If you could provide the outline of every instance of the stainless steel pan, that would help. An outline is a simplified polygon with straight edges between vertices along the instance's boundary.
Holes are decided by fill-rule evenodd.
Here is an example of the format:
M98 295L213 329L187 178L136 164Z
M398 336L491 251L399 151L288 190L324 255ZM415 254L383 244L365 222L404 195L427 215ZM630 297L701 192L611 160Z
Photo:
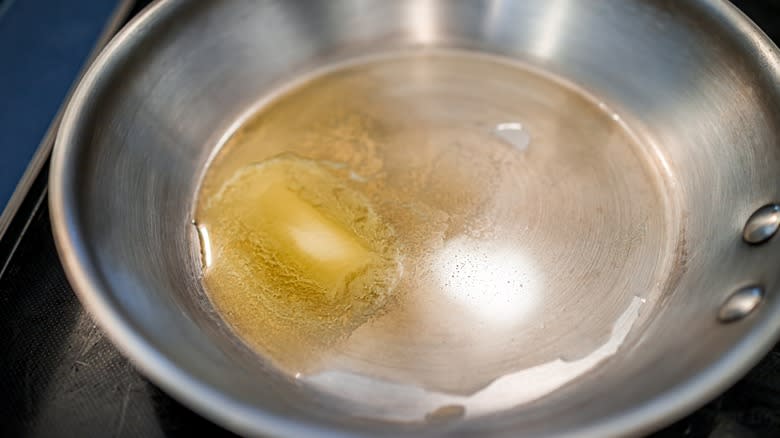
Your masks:
M161 0L154 4L115 38L84 77L65 113L54 154L50 186L51 216L59 250L73 287L108 335L151 379L195 410L238 433L294 436L379 435L613 436L645 433L679 418L725 389L751 367L777 340L780 329L778 290L780 247L773 237L780 217L773 203L780 201L780 61L777 48L733 6L721 0L571 1L455 0L209 1ZM251 351L214 309L202 284L199 241L192 223L198 186L222 139L261 102L323 69L404 51L422 55L444 49L495 62L540 85L554 83L580 97L569 99L550 88L529 112L522 94L517 96L463 69L430 78L401 69L374 91L380 95L411 86L410 102L419 102L420 124L396 134L427 137L434 146L456 132L475 167L482 162L480 139L497 136L517 146L518 134L493 131L525 125L531 138L508 187L472 182L469 163L456 165L429 189L493 200L507 230L502 251L484 250L484 261L471 267L479 281L452 277L476 291L464 307L482 309L504 263L522 266L529 278L524 291L536 304L507 322L513 331L496 331L506 306L492 306L478 318L455 312L432 291L433 305L408 306L392 331L377 323L352 334L364 347L366 375L337 373L314 379L296 378ZM401 169L419 158L411 145L383 152L390 164ZM442 103L425 93L451 80L474 86L445 89ZM437 131L428 116L434 113L449 124Z

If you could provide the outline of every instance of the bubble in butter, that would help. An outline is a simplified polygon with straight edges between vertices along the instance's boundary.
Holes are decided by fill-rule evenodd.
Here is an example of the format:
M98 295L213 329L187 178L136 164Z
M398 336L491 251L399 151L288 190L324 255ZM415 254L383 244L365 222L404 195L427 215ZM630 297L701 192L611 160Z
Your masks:
M202 245L207 245L210 254L204 273L204 281L214 303L242 338L281 364L301 369L316 356L317 350L327 347L344 337L379 311L387 301L400 276L400 265L393 230L375 212L368 199L349 185L356 184L337 167L286 153L260 163L240 168L212 193L206 193L198 217Z

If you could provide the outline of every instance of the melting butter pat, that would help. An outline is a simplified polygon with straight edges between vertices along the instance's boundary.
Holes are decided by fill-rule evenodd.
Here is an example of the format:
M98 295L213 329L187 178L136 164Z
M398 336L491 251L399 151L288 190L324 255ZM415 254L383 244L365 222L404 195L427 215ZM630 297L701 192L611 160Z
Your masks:
M349 223L356 218L348 214L326 215L327 202L339 203L334 192L333 199L319 199L320 209L301 197L305 187L297 187L296 191L291 189L291 175L286 166L273 166L256 173L243 182L249 191L252 186L259 188L240 218L255 233L262 234L270 250L277 252L277 257L297 266L301 276L318 284L329 299L334 299L353 274L361 271L378 256L366 247Z
M289 336L331 338L340 336L363 323L383 306L400 278L400 267L393 229L377 215L366 197L349 185L349 180L337 168L290 154L285 154L263 162L241 168L207 198L199 210L198 224L207 229L212 260L204 273L204 281L216 306L224 313L231 315L231 322L243 333L284 333L273 339L288 339L283 343L294 342Z

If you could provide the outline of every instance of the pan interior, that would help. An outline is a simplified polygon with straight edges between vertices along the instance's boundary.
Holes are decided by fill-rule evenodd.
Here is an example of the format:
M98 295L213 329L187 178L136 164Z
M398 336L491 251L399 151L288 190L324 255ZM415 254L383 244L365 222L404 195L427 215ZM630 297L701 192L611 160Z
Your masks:
M667 196L669 180L652 145L642 141L608 105L570 83L517 62L463 51L430 51L370 57L326 69L264 98L228 135L202 177L195 213L204 265L202 279L209 297L223 319L259 357L308 387L348 404L352 415L395 421L480 416L535 401L591 372L637 340L668 284L676 245L676 204ZM291 249L269 244L256 236L280 239L298 206L330 224ZM354 243L347 261L334 268L299 264L281 278L284 261L294 264L336 226L342 247L318 247L325 260ZM268 188L277 183L285 187L284 196L274 198ZM334 294L319 296L328 280ZM357 277L364 289L348 288ZM374 286L383 288L370 294L361 292Z

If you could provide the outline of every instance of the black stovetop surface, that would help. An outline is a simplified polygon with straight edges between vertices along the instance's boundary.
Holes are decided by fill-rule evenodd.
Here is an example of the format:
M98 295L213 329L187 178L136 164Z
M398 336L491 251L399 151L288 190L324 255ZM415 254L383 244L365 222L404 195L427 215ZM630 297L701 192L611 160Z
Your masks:
M31 202L31 221L7 269L0 279L0 437L31 436L38 437L61 436L163 437L186 436L199 432L214 436L231 436L231 434L190 411L164 393L146 379L118 352L87 315L67 282L55 250L45 203ZM780 437L780 346L777 346L745 377L725 393L694 413L654 435L658 437ZM780 0L744 0L735 2L776 41L780 41ZM45 191L45 173L29 196L39 198Z

